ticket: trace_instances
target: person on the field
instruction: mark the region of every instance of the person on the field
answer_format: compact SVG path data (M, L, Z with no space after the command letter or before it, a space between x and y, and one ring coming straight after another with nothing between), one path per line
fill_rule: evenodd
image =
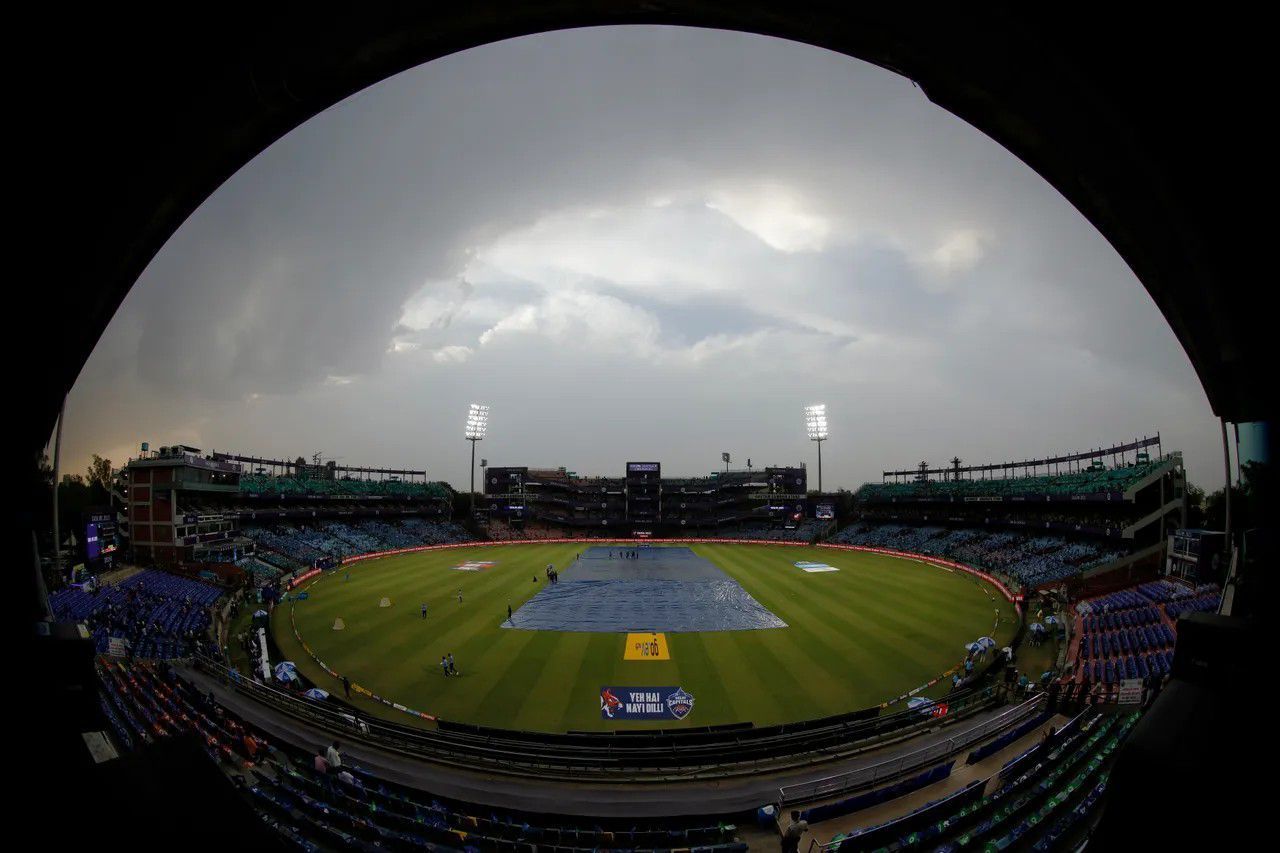
M350 693L351 683L348 677L344 675L342 678L342 682L344 690L345 697L350 700Z
M460 605L463 601L463 592L460 588L457 593L457 600Z
M508 604L508 622L512 622L512 617L513 611L510 602Z
M444 677L449 677L449 669L447 660L445 656L442 656L440 663Z
M449 674L456 676L458 674L452 653L447 653L447 662L448 666Z
M421 605L421 618L424 619L427 617L428 607L427 603L423 602Z

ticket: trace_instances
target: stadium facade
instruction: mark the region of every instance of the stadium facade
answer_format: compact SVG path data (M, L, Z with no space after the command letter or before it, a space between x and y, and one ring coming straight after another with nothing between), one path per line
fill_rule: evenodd
M723 471L702 477L663 477L660 462L627 462L622 477L582 477L564 468L490 467L485 472L482 512L492 522L504 523L518 529L530 522L553 526L574 534L598 535L659 536L730 530L748 525L793 530L814 516L819 501L811 501L807 487L807 470L802 466Z
M114 496L120 506L122 544L134 562L172 567L188 563L229 567L255 554L257 547L246 531L274 524L314 524L325 521L422 519L447 523L452 511L452 490L444 483L427 481L425 471L347 466L301 458L290 460L219 453L202 454L199 448L176 445L145 450L125 466Z
M948 467L933 468L923 461L913 468L883 471L882 482L865 484L855 493L856 523L839 533L834 542L892 547L948 556L1005 574L1012 585L1036 589L1068 582L1083 592L1096 577L1121 578L1160 570L1172 537L1186 525L1186 480L1180 452L1161 453L1159 435L1082 452L1024 460L965 466L957 457Z

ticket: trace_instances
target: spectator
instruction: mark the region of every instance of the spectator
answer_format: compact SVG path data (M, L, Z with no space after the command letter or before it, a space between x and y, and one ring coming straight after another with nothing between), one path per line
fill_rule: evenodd
M340 752L340 745L338 741L334 741L325 753L324 757L330 769L337 770L342 767L342 760Z

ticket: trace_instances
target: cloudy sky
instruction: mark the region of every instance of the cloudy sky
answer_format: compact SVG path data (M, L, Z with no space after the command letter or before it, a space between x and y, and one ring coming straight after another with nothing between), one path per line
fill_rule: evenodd
M670 28L604 28L520 38L439 60L361 92L292 132L237 173L183 225L140 278L86 366L67 404L64 470L81 470L93 451L124 462L142 441L290 457L318 452L350 464L420 467L461 487L468 481L462 416L471 400L492 405L491 433L479 450L494 465L564 466L585 474L618 474L628 459L657 459L672 473L709 473L725 450L756 465L816 463L803 431L802 406L825 401L833 433L824 451L824 485L853 487L889 468L959 457L974 463L1069 451L1161 431L1166 447L1184 450L1191 479L1214 488L1222 483L1217 425L1187 359L1149 297L1109 244L1041 178L984 135L932 104L906 79L840 55L758 36Z

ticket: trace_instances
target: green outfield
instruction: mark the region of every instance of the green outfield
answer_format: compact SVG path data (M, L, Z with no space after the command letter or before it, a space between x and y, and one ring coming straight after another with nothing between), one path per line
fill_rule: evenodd
M820 717L877 705L931 680L964 659L964 644L986 634L1005 646L1016 631L1016 611L995 589L969 575L912 560L858 552L798 546L696 544L692 549L721 568L789 627L763 630L667 634L670 661L623 660L625 635L502 629L509 601L515 609L541 589L547 563L564 569L585 544L521 544L430 551L368 560L329 573L305 588L309 598L276 607L272 630L281 649L316 684L340 695L342 687L305 653L290 627L291 610L301 637L327 666L386 698L445 719L491 726L556 732L644 727L702 726L749 721L763 725ZM681 686L696 698L695 710L681 722L621 723L601 719L599 693L604 686ZM414 717L358 696L352 704L397 722L413 723ZM446 679L438 664L444 653L453 653L461 676ZM840 571L808 574L794 565L798 560L827 563ZM495 565L473 573L453 568L467 561L492 561ZM428 619L420 618L423 601L429 606ZM346 628L332 629L340 617ZM393 606L379 607L385 596Z

